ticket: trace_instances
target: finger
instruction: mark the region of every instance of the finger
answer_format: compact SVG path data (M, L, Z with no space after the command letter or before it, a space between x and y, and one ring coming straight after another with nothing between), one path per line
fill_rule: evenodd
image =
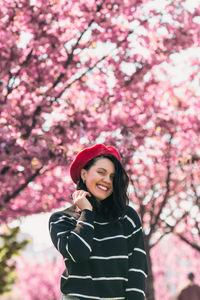
M79 195L79 193L76 193L79 191L75 191L72 195L73 200L76 200Z
M90 198L92 195L88 192L87 193L87 194Z
M80 196L83 197L84 196L86 192L84 190L80 190Z
M84 197L88 196L86 195L91 196L91 194L87 191L83 191L85 192L81 195Z
M85 198L88 193L87 191L81 190L79 196L84 198L84 196Z
M91 196L91 195L88 191L80 190L76 190L72 195L72 197L74 201L78 199L79 198L86 198L87 194L90 198Z

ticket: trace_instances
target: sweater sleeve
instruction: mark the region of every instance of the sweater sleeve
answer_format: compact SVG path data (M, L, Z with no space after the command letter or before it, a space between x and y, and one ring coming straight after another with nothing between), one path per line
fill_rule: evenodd
M90 255L91 256L94 231L93 220L94 216L92 211L86 209L81 212L79 219L77 220L69 215L62 213L56 213L51 216L49 221L49 225L50 235L53 243L56 248L62 255L64 259L68 259L76 263L81 262L88 260Z
M145 300L145 283L148 271L146 255L144 244L144 240L142 226L139 217L134 209L128 206L128 212L126 217L127 219L128 238L129 258L129 262L128 279L126 287L126 299L129 300Z

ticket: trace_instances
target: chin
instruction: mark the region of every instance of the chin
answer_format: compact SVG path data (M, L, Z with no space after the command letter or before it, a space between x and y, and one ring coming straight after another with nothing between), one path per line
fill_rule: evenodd
M99 202L100 202L106 199L107 198L103 198L95 197L96 201Z
M96 201L100 202L106 200L110 195L105 196L107 197L97 197L99 196L95 197Z

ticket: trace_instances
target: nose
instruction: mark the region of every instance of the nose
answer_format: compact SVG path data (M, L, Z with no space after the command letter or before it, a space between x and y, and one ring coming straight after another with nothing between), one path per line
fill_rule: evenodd
M110 175L108 174L107 173L104 177L104 182L107 183L112 183L112 180Z

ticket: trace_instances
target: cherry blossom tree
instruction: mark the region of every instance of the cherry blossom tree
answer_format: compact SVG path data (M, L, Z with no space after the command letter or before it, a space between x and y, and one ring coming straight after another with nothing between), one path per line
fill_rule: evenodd
M179 95L174 94L177 88L175 85L173 89L169 86L168 81L164 82L160 81L156 88L157 100L153 91L148 97L153 97L151 108L152 115L146 126L150 127L148 133L144 139L143 144L138 147L131 159L129 172L132 183L131 188L131 193L133 201L137 203L137 207L144 225L146 236L147 254L167 233L174 232L180 236L183 240L190 238L191 243L200 245L199 224L200 213L199 210L200 205L199 194L199 173L199 143L198 139L199 133L199 118L193 110L198 104L197 97L198 91L195 97L189 83L185 82L178 86ZM151 258L149 257L150 274L148 283L150 294L152 294L153 287L151 277L153 274L151 268ZM159 69L159 77L162 78L162 71Z
M131 180L129 191L131 199L140 214L144 227L150 271L147 296L148 300L154 300L152 263L149 252L168 232L175 232L191 243L199 243L198 232L195 228L199 218L199 159L200 153L199 136L200 112L198 83L199 51L199 1L189 5L187 1L139 1L127 0L77 1L55 0L43 1L7 0L2 6L0 22L1 33L0 38L1 55L0 66L1 70L0 87L0 125L0 177L1 183L0 218L3 223L19 216L47 211L71 201L70 194L74 188L70 180L68 167L75 154L84 147L101 141L118 147L123 158L123 162ZM180 66L179 78L174 75Z
M64 264L60 255L56 260L52 260L44 256L41 262L36 259L33 259L32 262L26 258L21 257L18 261L16 273L18 278L14 287L13 288L18 295L23 295L24 299L29 300L41 300L45 299L52 300L57 300L61 297L61 293L59 287L60 278L64 269Z
M167 300L177 299L178 294L188 283L188 279L187 277L188 273L193 272L195 275L195 283L199 284L200 277L199 273L200 261L200 254L191 247L184 242L180 242L179 238L175 237L175 236L170 234L170 235L165 237L161 242L152 249L153 269L155 280L155 291L156 299L160 299ZM178 252L173 250L178 247Z

